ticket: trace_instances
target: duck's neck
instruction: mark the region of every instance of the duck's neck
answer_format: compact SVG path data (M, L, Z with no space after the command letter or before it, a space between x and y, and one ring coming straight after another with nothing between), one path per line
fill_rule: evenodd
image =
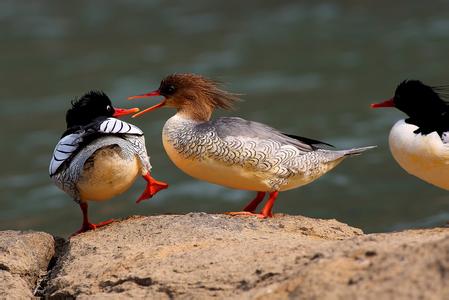
M192 118L188 115L182 112L177 111L177 113L167 120L164 126L163 130L164 134L172 134L176 133L177 134L180 132L187 132L191 130L195 127L203 123L208 122L206 121L200 121L196 119Z
M193 104L186 105L178 108L177 111L177 115L182 117L186 119L198 122L205 122L209 121L211 117L214 109L209 106L204 104L200 104L192 103Z

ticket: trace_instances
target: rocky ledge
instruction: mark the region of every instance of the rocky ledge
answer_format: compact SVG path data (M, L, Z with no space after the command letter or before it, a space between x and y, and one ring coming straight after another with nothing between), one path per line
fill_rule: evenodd
M200 213L191 213L186 215L137 216L126 219L95 231L84 233L68 240L53 237L45 233L8 231L0 232L0 294L19 299L34 297L96 299L110 298L191 299L219 298L252 299L449 299L449 228L439 228L366 235L360 230L334 220L322 220L296 216L279 215L267 220Z

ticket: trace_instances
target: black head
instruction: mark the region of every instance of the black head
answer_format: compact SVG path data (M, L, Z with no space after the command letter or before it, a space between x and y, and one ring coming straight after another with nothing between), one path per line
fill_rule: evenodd
M125 115L134 114L140 110L137 108L124 109L111 106L111 101L107 95L101 91L90 91L78 99L76 99L71 102L72 106L66 113L66 117L67 129L76 126L84 126L92 122L98 118L106 118L113 117L117 118Z
M82 126L86 125L90 123L99 117L111 117L114 115L115 111L112 105L111 101L107 95L101 91L90 91L82 96L80 99L76 99L71 102L72 106L66 113L66 118L67 128L75 126Z
M422 83L420 80L407 80L402 82L397 86L394 97L386 101L370 105L374 108L385 107L395 107L407 114L410 118L419 119L427 119L438 118L442 115L446 115L448 111L448 107L447 102L442 99L443 95L439 93L445 87L431 87Z
M432 87L428 86L417 80L406 80L399 84L396 89L394 97L386 101L370 105L374 108L383 107L395 107L410 116L405 121L410 124L418 125L418 129L413 132L417 133L426 134L436 131L441 135L449 129L449 104L444 100L445 92L447 86Z
M434 116L436 117L447 110L447 104L435 90L439 88L433 88L417 80L407 80L400 83L396 89L395 94L393 98L394 106L405 113L410 117L429 116Z

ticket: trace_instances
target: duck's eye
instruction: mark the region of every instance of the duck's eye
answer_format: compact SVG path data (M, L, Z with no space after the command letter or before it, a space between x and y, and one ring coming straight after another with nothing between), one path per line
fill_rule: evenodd
M106 111L112 111L112 109L111 105L107 105L106 109L108 110Z
M174 93L176 89L174 85L171 85L166 88L166 93L168 94L172 94Z

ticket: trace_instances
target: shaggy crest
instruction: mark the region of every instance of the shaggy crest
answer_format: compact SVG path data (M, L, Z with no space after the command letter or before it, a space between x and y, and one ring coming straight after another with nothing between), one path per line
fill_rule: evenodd
M111 101L107 95L101 91L93 90L88 92L81 97L73 99L71 102L72 107L68 110L66 114L66 118L67 128L77 125L84 125L91 121L94 118L106 113L112 115L113 111ZM111 106L110 111L104 112L108 106Z
M83 107L87 106L88 103L94 100L95 101L100 101L104 103L110 103L111 101L109 97L102 91L98 90L91 90L79 98L76 98L71 101L72 108L70 109L79 109Z
M405 80L399 84L395 92L395 97L407 97L408 99L412 98L417 98L423 100L430 101L436 103L440 103L444 102L447 106L448 102L448 98L449 94L448 85L430 86L427 85L418 80Z
M240 101L239 94L231 93L220 88L221 83L195 74L176 74L176 73L166 77L162 80L158 91L165 97L169 97L178 93L178 92L183 94L181 95L190 100L197 100L198 98L206 102L214 108L232 109L235 102Z

